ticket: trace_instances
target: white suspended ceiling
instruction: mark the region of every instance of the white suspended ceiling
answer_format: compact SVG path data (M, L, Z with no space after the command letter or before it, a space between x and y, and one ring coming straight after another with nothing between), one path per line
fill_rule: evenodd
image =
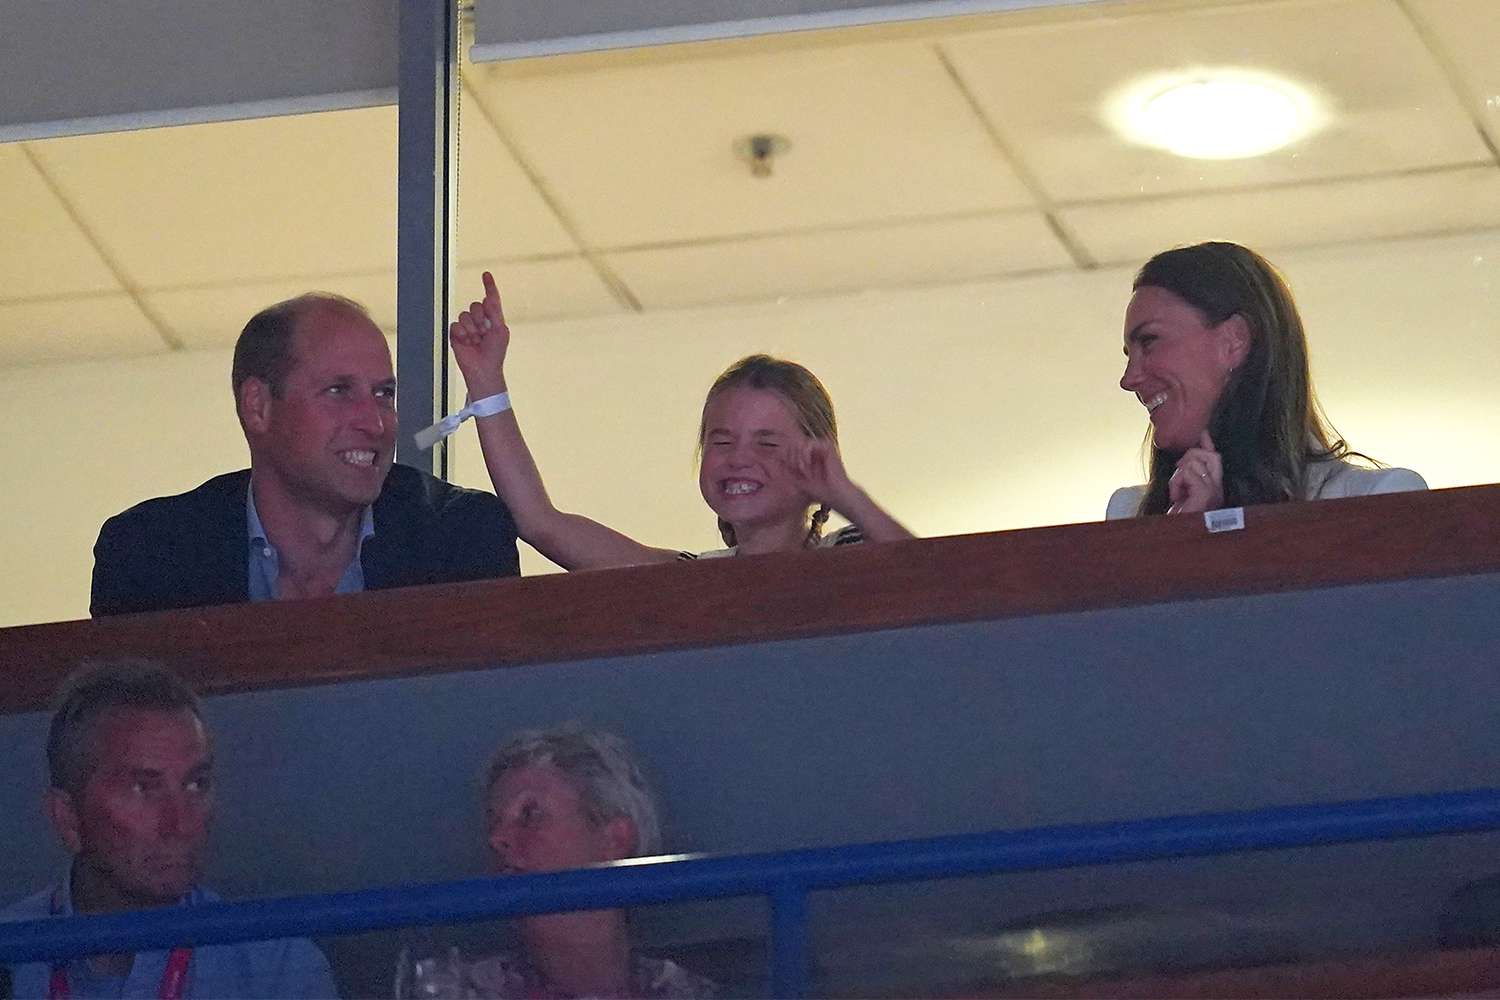
M1500 62L1500 4L1493 0L1283 0L1193 3L1178 0L960 18L911 29L868 29L466 67L461 118L459 288L471 288L481 267L497 270L514 320L599 316L1135 263L1164 246L1211 237L1237 239L1268 250L1500 227ZM394 322L396 109L376 108L0 144L0 366L228 345L255 308L312 287L361 297L387 327ZM1221 65L1271 70L1313 89L1331 111L1326 128L1270 156L1238 161L1191 161L1122 141L1100 112L1108 94L1144 72ZM733 151L736 141L761 130L786 136L791 147L761 179Z

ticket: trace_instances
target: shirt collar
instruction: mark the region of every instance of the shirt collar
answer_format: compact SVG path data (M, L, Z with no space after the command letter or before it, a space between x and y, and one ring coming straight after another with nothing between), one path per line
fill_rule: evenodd
M268 541L263 525L258 515L251 486L247 485L247 533L250 545L263 544Z
M248 543L252 546L267 545L269 541L255 505L252 487L247 484L246 518ZM375 534L372 506L365 506L362 512L358 551L366 540Z
M55 916L69 917L77 915L72 899L72 882L75 866L70 864L59 883L55 886L48 904L50 913ZM196 884L178 901L177 906L197 905L211 900L213 896Z

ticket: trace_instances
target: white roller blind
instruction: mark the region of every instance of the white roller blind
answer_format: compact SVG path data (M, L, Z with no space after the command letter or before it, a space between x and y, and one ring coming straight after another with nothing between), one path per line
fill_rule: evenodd
M475 0L475 41L470 57L476 61L511 59L611 48L620 48L891 21L912 20L1039 7L1084 4L1101 0Z
M394 103L398 75L397 0L68 0L0 0L0 140Z

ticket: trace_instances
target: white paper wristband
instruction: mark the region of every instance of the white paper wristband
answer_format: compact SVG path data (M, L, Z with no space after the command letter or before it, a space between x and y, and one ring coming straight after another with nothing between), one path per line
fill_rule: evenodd
M464 421L472 417L490 416L511 409L511 404L508 392L502 392L472 402L416 434L415 441L419 449L425 450L457 431Z

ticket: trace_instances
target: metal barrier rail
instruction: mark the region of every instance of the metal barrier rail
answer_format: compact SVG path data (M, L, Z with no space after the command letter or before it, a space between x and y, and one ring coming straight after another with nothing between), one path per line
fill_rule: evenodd
M121 914L0 924L0 963L59 960L84 955L295 936L336 935L407 926L472 922L510 916L760 894L772 901L771 995L804 996L807 984L807 892L849 886L1190 857L1500 829L1500 790L1482 790L1097 824L1071 825L740 856L671 856L554 873L509 876Z

